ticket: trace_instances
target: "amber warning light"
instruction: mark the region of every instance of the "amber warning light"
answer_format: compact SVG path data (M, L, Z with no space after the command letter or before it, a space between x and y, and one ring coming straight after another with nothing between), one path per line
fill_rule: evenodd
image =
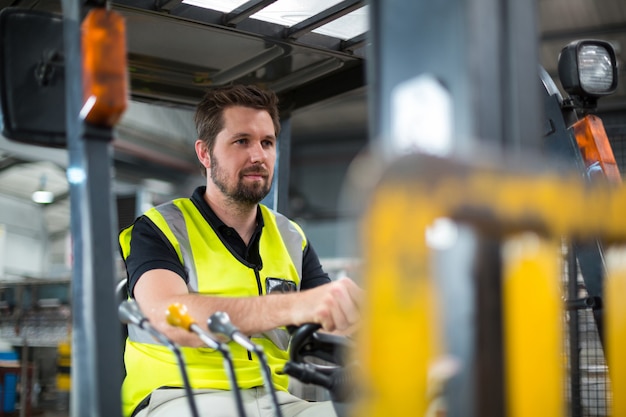
M125 34L125 23L123 17L114 11L103 8L97 8L89 11L81 26L82 42L83 106L80 113L81 118L94 125L113 127L121 117L127 106L128 85Z
M575 136L580 149L589 175L593 177L597 173L602 173L610 181L616 183L622 183L621 175L601 119L593 115L587 115L573 125Z

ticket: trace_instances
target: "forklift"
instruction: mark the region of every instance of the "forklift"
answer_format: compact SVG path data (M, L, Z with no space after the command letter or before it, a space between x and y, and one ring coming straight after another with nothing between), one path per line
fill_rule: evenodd
M620 302L606 298L625 284L618 262L607 273L606 250L626 240L626 227L617 214L626 209L626 197L619 187L620 175L601 120L593 114L599 99L617 88L617 58L610 43L584 39L565 46L559 60L559 74L565 97L545 70L537 67L532 5L506 0L482 14L460 0L441 3L371 1L371 63L368 68L372 146L351 169L370 168L368 184L346 184L352 192L366 197L363 214L366 308L363 329L355 341L320 336L311 326L297 331L291 359L295 375L331 390L339 415L370 416L409 415L488 416L565 415L562 317L581 308L590 308L607 354L613 392L622 392L626 381L623 361L615 352L625 344ZM74 314L72 370L77 381L72 386L72 416L121 416L119 390L103 388L121 386L122 370L109 364L122 363L121 351L103 348L107 340L119 340L121 331L115 318L113 214L110 197L110 146L113 128L125 110L128 93L124 23L106 1L86 2L63 0L63 15L9 8L0 13L0 34L3 38L0 96L4 136L20 142L68 148L74 246L73 308L80 314ZM559 287L562 267L554 251L566 245L570 291L564 297ZM437 248L426 236L442 233L434 224L447 224L454 233L453 244ZM36 32L39 49L28 54L11 34ZM338 362L336 368L306 367L306 355ZM615 394L611 399L614 416L626 413L626 401ZM30 85L25 89L15 81L32 66ZM589 296L578 297L578 267ZM478 42L470 60L465 32ZM565 199L570 207L567 213L554 213ZM245 15L264 2L250 1ZM412 118L429 122L415 130ZM357 376L344 381L346 367ZM576 346L570 346L570 355L575 358Z

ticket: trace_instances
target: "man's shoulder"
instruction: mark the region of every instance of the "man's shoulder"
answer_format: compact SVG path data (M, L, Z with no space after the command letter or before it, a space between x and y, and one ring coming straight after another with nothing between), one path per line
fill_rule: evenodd
M263 204L259 203L258 206L260 209L263 216L269 216L267 215L273 216L278 218L282 218L291 222L295 223L295 221L294 221L285 215Z
M308 244L307 238L304 231L301 227L297 222L278 212L264 205L260 204L259 205L263 214L264 220L271 220L283 235L286 233L291 234L296 234L300 236L302 240L303 246L303 250Z

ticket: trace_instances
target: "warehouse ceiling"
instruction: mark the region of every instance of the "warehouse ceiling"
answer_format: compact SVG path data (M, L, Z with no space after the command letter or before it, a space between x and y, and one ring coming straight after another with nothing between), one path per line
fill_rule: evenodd
M191 144L195 137L192 120L192 108L207 87L235 82L254 83L270 87L279 93L283 117L291 116L293 146L303 143L324 146L331 139L354 136L367 139L367 114L365 70L367 32L363 33L366 27L368 8L364 0L268 1L214 1L212 8L198 7L198 2L174 0L118 0L111 5L126 18L128 59L132 103L117 128L114 145L115 194L133 193L138 185L165 194L174 187L179 192L197 181L198 169ZM537 0L541 64L556 78L557 57L562 47L572 40L584 38L605 39L613 44L620 59L620 78L622 82L617 93L600 101L600 111L613 113L626 126L626 93L623 56L626 45L626 2L622 0ZM43 186L54 193L54 202L44 208L51 234L63 234L69 227L69 202L64 170L67 162L65 151L21 145L0 137L0 194L30 202L32 192ZM0 0L0 8L12 6L59 13L60 1ZM303 4L313 5L314 9L301 8Z

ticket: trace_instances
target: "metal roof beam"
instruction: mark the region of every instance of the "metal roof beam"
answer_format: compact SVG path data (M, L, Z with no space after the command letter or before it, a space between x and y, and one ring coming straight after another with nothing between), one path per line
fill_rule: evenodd
M345 41L341 41L340 48L342 51L351 52L355 51L357 49L362 48L366 44L368 36L367 32L362 34L361 34L354 37Z
M234 26L240 22L275 2L277 0L250 0L232 11L224 15L222 20L224 25L230 26Z
M296 45L292 40L285 38L286 26L256 19L244 19L234 27L223 24L224 13L215 10L198 7L183 3L172 9L167 14L161 13L154 14L154 3L149 7L145 4L147 0L114 0L113 8L128 17L144 14L148 18L154 17L156 23L158 18L169 19L173 17L185 19L191 24L205 25L209 28L216 29L225 29L229 32L271 40L289 45ZM343 53L339 47L341 39L331 36L315 33L311 33L298 42L297 46L319 49L332 53ZM358 1L364 4L364 0ZM357 0L349 0L353 2Z
M184 0L158 0L156 4L157 10L162 11L169 11L175 7L179 6L182 2Z
M278 93L281 105L281 110L283 114L299 109L348 92L353 91L365 85L365 70L364 65L354 65L342 71L334 73L321 77L294 90L284 93Z
M364 0L346 0L333 6L285 30L285 38L296 39L303 35L312 31L317 28L337 19L347 14L364 6L365 4Z

